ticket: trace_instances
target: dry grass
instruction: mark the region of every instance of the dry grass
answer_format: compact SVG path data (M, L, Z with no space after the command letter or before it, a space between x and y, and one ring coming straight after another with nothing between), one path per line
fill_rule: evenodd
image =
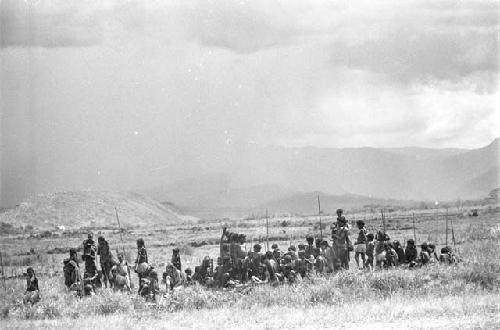
M368 273L352 269L327 278L320 277L292 286L285 285L274 288L267 286L257 286L247 291L214 291L195 286L166 296L156 304L148 304L137 296L102 290L94 297L79 299L67 292L63 284L62 274L38 276L43 300L33 307L22 306L21 301L25 283L20 279L7 280L8 288L0 299L0 328L62 328L66 327L89 328L94 327L123 329L140 327L146 329L157 327L190 328L196 327L211 328L330 328L334 327L355 328L368 325L373 328L491 328L500 327L500 294L500 263L495 252L500 250L500 232L495 215L481 221L456 224L463 239L458 249L463 262L454 266L432 265L424 268L412 270L398 269ZM204 255L216 255L218 246L210 245L193 248L187 244L180 244L182 252L184 268L198 263ZM150 254L158 266L171 255L171 246L155 246L155 240L161 241L160 234L154 234L149 241ZM167 234L184 238L187 232L196 234L199 239L205 239L207 234L216 236L218 224L206 225L211 230L181 227ZM63 255L50 255L47 263L36 267L39 272L53 274L61 268ZM392 236L398 238L406 233L394 231ZM47 240L56 245L62 241L52 240ZM250 226L241 232L257 229ZM81 242L80 237L74 237L75 242ZM308 227L295 227L305 231Z

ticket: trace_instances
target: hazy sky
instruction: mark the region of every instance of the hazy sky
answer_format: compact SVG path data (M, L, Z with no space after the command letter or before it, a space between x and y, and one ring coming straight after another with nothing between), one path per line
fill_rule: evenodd
M233 155L249 144L267 144L283 146L358 147L364 146L385 147L413 146L474 148L486 145L500 133L500 115L498 110L498 1L269 1L166 1L0 0L1 114L2 199L5 204L10 195L23 196L28 192L67 189L104 188L126 189L149 185L159 179L169 181L221 169Z

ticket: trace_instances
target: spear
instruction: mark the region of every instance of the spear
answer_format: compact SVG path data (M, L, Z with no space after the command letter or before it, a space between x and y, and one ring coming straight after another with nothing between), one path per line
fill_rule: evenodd
M450 221L451 229L452 237L452 241L455 249L455 247L456 242L455 239L453 225L453 221L451 220Z
M118 224L120 235L120 239L122 247L123 256L125 259L125 252L123 239L122 234L122 230L118 214L117 208L115 206L115 211L116 219ZM127 264L127 273L128 271L129 281L130 279L130 270ZM132 282L130 282L131 288L132 286Z
M415 213L413 213L413 232L415 244L417 243L416 237L416 233L415 218Z
M269 222L268 215L268 211L266 208L266 243L267 251L269 251Z
M381 215L383 223L383 231L385 234L386 230L386 226L385 221L384 211L385 210L381 209Z
M2 276L2 280L4 291L6 290L5 277L4 267L3 260L3 255L1 251L0 254L0 260Z
M321 213L321 209L320 198L318 194L317 198L318 202L318 212L319 216L320 230L320 242L324 241L323 240L322 231L322 224Z
M446 240L446 246L448 246L448 208L446 208L446 218L445 216L446 222L446 236L445 234Z

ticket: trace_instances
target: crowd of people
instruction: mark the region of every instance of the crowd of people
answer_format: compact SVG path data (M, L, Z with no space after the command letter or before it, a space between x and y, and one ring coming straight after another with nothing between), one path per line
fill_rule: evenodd
M352 251L358 268L368 270L398 267L407 267L412 268L432 262L453 263L457 260L450 247L442 248L438 257L435 245L427 242L421 244L419 253L414 239L407 240L404 246L397 240L392 241L387 233L380 231L374 234L367 231L363 220L356 221L357 233L351 227L340 208L336 220L331 227L331 239L307 235L305 244L291 245L282 251L276 243L264 252L262 244L254 244L252 251L245 251L246 235L230 232L224 227L220 241L220 249L215 266L212 258L206 256L194 270L188 267L182 271L181 257L179 248L173 248L171 260L166 264L162 277L162 282L167 292L196 283L211 288L232 288L249 283L278 285L282 283L295 283L311 276L333 273L340 270L348 269ZM131 268L138 276L138 294L154 301L160 292L160 283L157 270L149 263L147 250L143 239L137 239L137 256L133 266L129 266L123 252L118 252L115 259L105 238L100 236L97 243L93 240L93 234L89 233L87 238L83 243L83 253L84 271L82 276L76 249L70 249L69 258L64 260L63 268L65 284L69 290L77 292L80 296L90 296L95 294L96 289L103 286L131 292L133 287L129 277ZM36 303L40 298L38 283L34 270L30 267L27 271L27 289L24 299L25 303ZM95 263L99 255L100 271ZM351 240L351 236L356 236L355 241Z

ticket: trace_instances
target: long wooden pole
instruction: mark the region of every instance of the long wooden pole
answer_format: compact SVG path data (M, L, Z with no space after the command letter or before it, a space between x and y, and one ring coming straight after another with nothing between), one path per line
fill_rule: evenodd
M416 233L415 218L415 214L413 211L413 233L415 244L417 244Z
M446 236L445 242L446 240L446 246L448 246L448 208L446 208L446 218L445 216L446 222L446 233L445 238Z
M125 259L125 250L122 235L122 231L120 222L117 209L115 206L115 212L116 218L118 225L120 234L120 238L122 247L123 256ZM132 289L132 282L130 281L131 277L130 274L130 270L127 264L127 270L131 287Z
M2 275L2 281L4 290L5 292L6 288L5 277L6 277L4 269L3 256L2 252L0 252L0 260Z
M384 211L385 210L381 209L381 213L383 224L383 232L386 233L386 229L385 218Z
M269 222L268 215L268 211L266 208L266 241L267 251L269 251Z
M324 241L323 240L322 230L322 226L321 209L320 198L318 194L317 198L318 202L318 211L320 227L320 242Z
M453 225L453 221L451 220L450 219L451 230L452 236L452 240L454 248L455 248L456 241L455 238Z

